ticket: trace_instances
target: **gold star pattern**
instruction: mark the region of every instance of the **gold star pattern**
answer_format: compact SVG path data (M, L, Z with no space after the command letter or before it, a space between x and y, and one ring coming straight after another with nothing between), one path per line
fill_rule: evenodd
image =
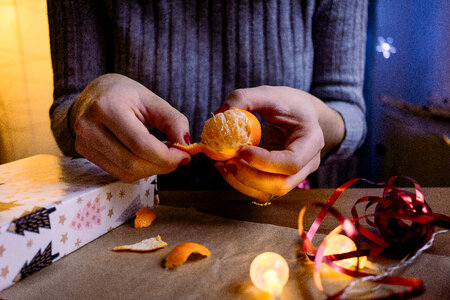
M75 244L75 245L77 248L80 247L81 242L82 241L78 238Z
M62 216L59 216L59 224L60 224L64 225L64 223L66 219L67 218L63 215L60 215Z
M1 269L1 271L0 276L6 278L7 274L9 273L8 266L7 266Z
M60 241L64 244L65 244L65 243L68 239L68 233L64 233L66 234L63 234Z
M113 230L114 229L111 225L107 230L109 232Z
M108 191L106 199L109 201L112 199L112 194L113 193L109 192Z
M145 195L147 198L150 194L150 190L148 188L145 193Z
M125 194L124 190L120 190L119 194L120 198L124 198Z
M6 250L3 245L0 245L0 257L2 257L5 250Z
M27 247L30 248L31 247L33 243L32 240L28 240L27 243Z
M108 216L111 218L114 213L113 210L113 208L111 208L108 213Z
M81 203L82 202L82 198L80 196L77 200L78 203Z

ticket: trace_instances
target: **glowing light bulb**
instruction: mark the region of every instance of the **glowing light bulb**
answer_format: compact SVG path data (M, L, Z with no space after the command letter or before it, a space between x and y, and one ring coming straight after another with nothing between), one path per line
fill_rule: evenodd
M250 268L250 277L254 285L261 290L262 290L276 296L281 294L282 290L286 284L289 277L289 269L288 265L286 261L283 257L276 253L272 252L265 252L258 255L252 262Z
M330 255L339 254L358 250L357 249L356 244L348 236L338 234L333 236L328 239L325 249L324 254L325 256ZM358 257L352 257L354 258L349 258L336 261L332 262L339 266L345 268L353 268L357 267L358 263ZM366 263L367 257L365 256L359 258L359 268L364 268L364 264Z

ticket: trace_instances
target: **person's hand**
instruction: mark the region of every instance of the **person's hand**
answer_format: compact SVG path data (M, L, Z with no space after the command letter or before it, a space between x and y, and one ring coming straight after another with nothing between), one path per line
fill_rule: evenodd
M216 162L216 168L228 183L236 189L262 202L267 202L274 196L282 196L289 192L319 167L321 157L333 148L340 144L344 137L345 131L342 117L320 100L308 93L288 87L280 87L263 86L255 88L241 89L233 91L221 107L235 107L257 113L266 121L263 137L263 147L251 146L246 146L238 153L238 157L224 162Z
M77 152L109 173L125 182L131 182L152 175L169 173L181 165L187 164L190 160L190 156L185 152L168 146L149 133L149 129L155 127L166 134L171 141L183 144L190 143L189 126L187 118L162 99L134 80L118 74L107 74L99 77L92 81L83 91L75 102L69 119L75 135L75 147Z

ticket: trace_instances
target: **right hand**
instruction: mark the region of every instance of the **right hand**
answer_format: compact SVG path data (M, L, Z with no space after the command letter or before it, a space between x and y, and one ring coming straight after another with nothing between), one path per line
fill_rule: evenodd
M155 127L166 134L171 142L183 144L190 144L189 125L186 117L161 98L139 83L127 77L117 74L106 74L95 79L85 88L75 102L69 119L75 135L75 148L78 153L94 163L112 175L125 182L131 182L144 177L157 174L165 174L175 170L178 166L187 164L190 160L189 154L176 148L169 147L150 133L149 129Z

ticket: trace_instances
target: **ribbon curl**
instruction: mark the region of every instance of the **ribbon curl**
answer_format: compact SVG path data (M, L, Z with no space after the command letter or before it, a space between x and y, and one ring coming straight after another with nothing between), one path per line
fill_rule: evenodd
M359 266L359 258L363 256L376 256L383 252L399 254L407 254L413 251L422 252L424 245L434 237L435 226L450 229L450 217L433 212L425 201L420 185L413 179L405 176L414 186L414 193L399 189L392 184L399 176L393 176L385 183L375 183L363 178L355 178L345 183L335 190L326 203L315 202L303 207L299 214L298 221L298 229L303 242L303 251L314 263L314 281L318 289L323 291L320 275L321 264L324 263L336 271L357 278L366 278L375 282L406 287L402 290L386 298L407 298L421 294L424 290L423 280L417 278L395 277L387 274L380 276L360 271ZM333 207L334 204L345 190L358 181L385 188L381 197L373 196L362 197L356 201L351 210L352 220L346 217ZM355 243L358 250L334 255L324 255L327 240L343 231ZM311 241L328 212L339 221L340 225L327 235L316 250ZM306 234L304 229L303 220L306 210L312 207L320 207L320 212ZM355 270L342 267L334 263L335 260L358 257L358 265ZM350 285L333 295L329 295L329 299L340 299L345 293ZM363 237L371 242L371 246L361 250L359 240ZM360 204L365 204L364 215L360 216L356 208ZM361 225L360 220L365 221L372 230ZM369 213L369 208L375 208L373 213Z

